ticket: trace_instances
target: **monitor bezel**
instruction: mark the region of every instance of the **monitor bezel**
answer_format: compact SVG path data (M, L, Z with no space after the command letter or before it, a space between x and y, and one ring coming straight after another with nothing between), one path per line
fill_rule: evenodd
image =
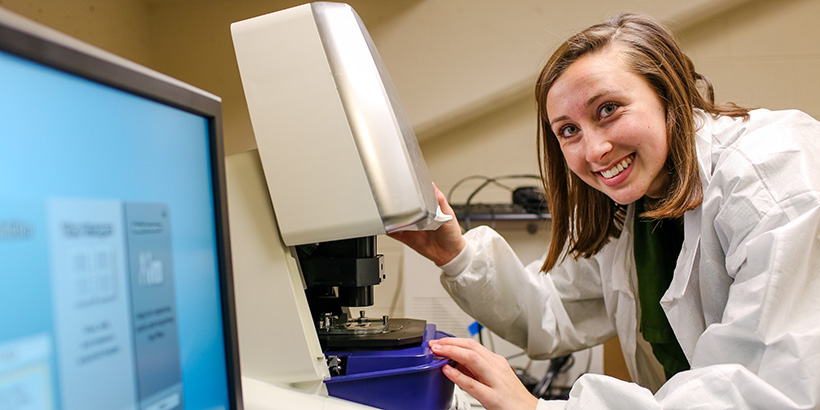
M241 376L238 346L232 265L230 247L221 110L221 100L215 96L157 72L80 41L0 8L0 50L26 59L200 116L208 121L215 222L223 334L225 350L225 366L231 410L242 410Z

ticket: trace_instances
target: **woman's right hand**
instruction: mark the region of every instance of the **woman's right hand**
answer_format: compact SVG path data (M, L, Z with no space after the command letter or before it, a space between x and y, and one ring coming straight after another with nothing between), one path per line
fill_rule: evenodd
M461 233L461 229L455 217L455 213L448 203L443 193L442 194L434 184L434 188L438 202L442 212L452 216L453 218L434 231L404 231L387 234L391 237L405 244L423 256L432 261L439 266L443 265L455 258L466 246L466 242Z

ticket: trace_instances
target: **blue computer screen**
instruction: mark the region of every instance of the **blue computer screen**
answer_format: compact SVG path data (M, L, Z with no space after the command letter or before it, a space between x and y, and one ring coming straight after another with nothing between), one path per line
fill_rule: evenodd
M206 118L0 51L0 324L0 409L37 409L96 410L129 409L213 409L230 408L220 295L209 123Z

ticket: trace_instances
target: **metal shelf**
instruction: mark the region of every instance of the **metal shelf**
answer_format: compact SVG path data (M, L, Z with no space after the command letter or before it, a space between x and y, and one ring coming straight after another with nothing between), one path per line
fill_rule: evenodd
M465 205L451 205L459 221L469 220L492 221L538 221L551 219L550 213L540 213L538 214L529 212L519 205L513 204L471 204L469 207Z

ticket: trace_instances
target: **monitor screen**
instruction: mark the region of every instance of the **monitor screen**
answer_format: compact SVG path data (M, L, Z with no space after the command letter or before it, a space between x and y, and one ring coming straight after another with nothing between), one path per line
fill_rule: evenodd
M238 375L224 199L219 99L121 60L77 46L61 37L20 28L15 21L0 20L0 318L0 409L17 410L39 409L92 410L131 409L157 410L186 409L237 409Z

